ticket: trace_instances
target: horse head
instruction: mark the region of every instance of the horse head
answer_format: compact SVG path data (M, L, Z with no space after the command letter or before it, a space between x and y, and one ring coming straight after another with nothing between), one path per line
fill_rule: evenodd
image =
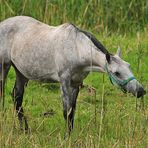
M138 98L145 95L146 93L146 92L143 87L134 76L130 68L130 64L122 59L121 58L121 50L122 49L118 48L117 53L114 55L106 54L106 61L105 68L107 72L109 77L112 84L119 88L124 92L132 93L132 94Z

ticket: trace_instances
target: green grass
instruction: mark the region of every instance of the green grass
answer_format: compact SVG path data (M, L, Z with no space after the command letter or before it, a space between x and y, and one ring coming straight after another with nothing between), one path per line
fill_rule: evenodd
M0 147L72 147L131 147L146 148L148 145L148 94L144 98L144 109L140 108L141 103L140 99L136 100L131 94L124 94L113 86L110 83L106 75L95 73L90 74L84 82L87 86L81 90L77 102L77 108L75 118L74 129L69 139L65 140L64 141L65 123L62 112L62 104L60 95L59 84L43 84L30 81L25 92L23 105L28 119L30 129L30 133L26 134L19 130L19 125L15 113L12 100L10 94L13 87L15 77L13 69L11 69L7 81L6 89L5 108L3 112L1 109L0 116ZM131 63L131 67L134 73L147 90L148 92L148 69L147 33L145 32L138 37L136 36L118 36L114 35L110 36L98 36L98 39L114 54L119 43L123 51L122 57ZM54 113L48 116L44 116L43 114L48 111ZM96 89L91 94L90 90L92 87ZM139 60L139 56L141 56L140 62ZM136 64L138 60L140 64ZM137 71L137 66L140 69ZM138 107L136 108L136 102Z
M31 16L49 24L54 25L58 25L67 22L71 22L82 28L96 32L109 32L107 33L116 32L118 33L123 32L132 32L139 31L143 30L147 28L148 20L147 15L148 17L148 1L146 0L89 0L34 0L0 0L0 21L11 16L24 15Z
M89 147L87 148L98 147L104 148L113 147L129 147L148 148L148 94L144 98L144 108L141 107L142 104L140 99L136 99L131 94L124 94L119 90L112 86L107 76L100 73L91 73L83 83L88 86L80 90L77 102L77 108L75 118L74 129L69 139L64 140L64 134L66 129L62 111L62 104L60 95L59 84L44 84L30 81L25 91L23 105L29 124L30 131L27 135L24 132L20 131L18 122L13 105L11 94L15 79L13 68L9 73L6 85L5 107L3 111L1 106L0 109L0 148L7 147L5 148L19 147L23 148L27 147L46 147L50 148L59 147ZM137 78L144 86L147 92L148 92L148 37L148 1L146 0L63 0L0 0L0 21L12 16L21 15L31 16L51 25L58 25L67 22L71 22L83 29L88 30L96 34L97 38L105 45L110 52L115 53L119 44L122 49L122 54L123 58L130 63L133 72ZM51 113L47 116L43 115L47 112ZM90 93L91 88L95 89Z

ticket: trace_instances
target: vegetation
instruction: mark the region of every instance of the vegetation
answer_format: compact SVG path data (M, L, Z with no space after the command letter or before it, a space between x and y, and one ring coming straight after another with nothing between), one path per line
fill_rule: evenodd
M77 102L77 108L75 118L74 129L69 139L64 139L65 125L64 119L62 113L62 106L59 87L59 84L43 84L31 81L29 83L25 92L23 105L29 122L30 132L26 134L25 132L20 131L16 115L13 107L13 103L10 95L15 81L15 73L14 75L13 67L9 73L6 85L5 108L0 107L0 147L47 147L51 148L58 147L129 147L147 148L148 144L148 94L144 98L144 108L142 105L141 99L136 99L132 95L123 93L110 84L110 83L106 74L91 73L84 82L85 87L81 89ZM28 15L36 18L51 25L57 25L69 21L84 29L88 30L96 34L97 38L101 41L110 52L115 53L118 45L122 48L122 57L131 64L131 68L136 77L144 86L147 92L148 90L148 40L148 34L147 30L148 24L147 14L148 2L145 0L89 0L35 0L0 0L0 21L11 16L20 15Z
M147 15L148 8L148 4L147 0L91 0L67 0L69 1L63 0L0 0L0 21L11 16L20 15L28 15L36 18L42 21L52 25L58 25L65 22L71 22L83 28L88 29L95 32L102 32L106 31L109 33L113 31L120 32L134 32L138 30L143 30L148 22Z

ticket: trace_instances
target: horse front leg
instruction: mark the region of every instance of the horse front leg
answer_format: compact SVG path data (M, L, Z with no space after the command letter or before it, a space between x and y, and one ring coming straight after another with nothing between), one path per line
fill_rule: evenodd
M63 114L66 121L67 129L68 134L70 135L70 133L72 130L73 129L74 115L76 107L76 102L79 91L79 85L75 86L72 86L70 80L65 80L63 81L62 81L61 85L61 89L63 97L62 101L63 103Z

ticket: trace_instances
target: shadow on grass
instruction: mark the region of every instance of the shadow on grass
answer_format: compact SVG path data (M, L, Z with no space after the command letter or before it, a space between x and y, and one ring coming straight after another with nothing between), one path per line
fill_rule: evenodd
M44 88L48 89L48 91L52 91L55 92L59 91L60 87L61 86L57 83L41 83L40 85Z

